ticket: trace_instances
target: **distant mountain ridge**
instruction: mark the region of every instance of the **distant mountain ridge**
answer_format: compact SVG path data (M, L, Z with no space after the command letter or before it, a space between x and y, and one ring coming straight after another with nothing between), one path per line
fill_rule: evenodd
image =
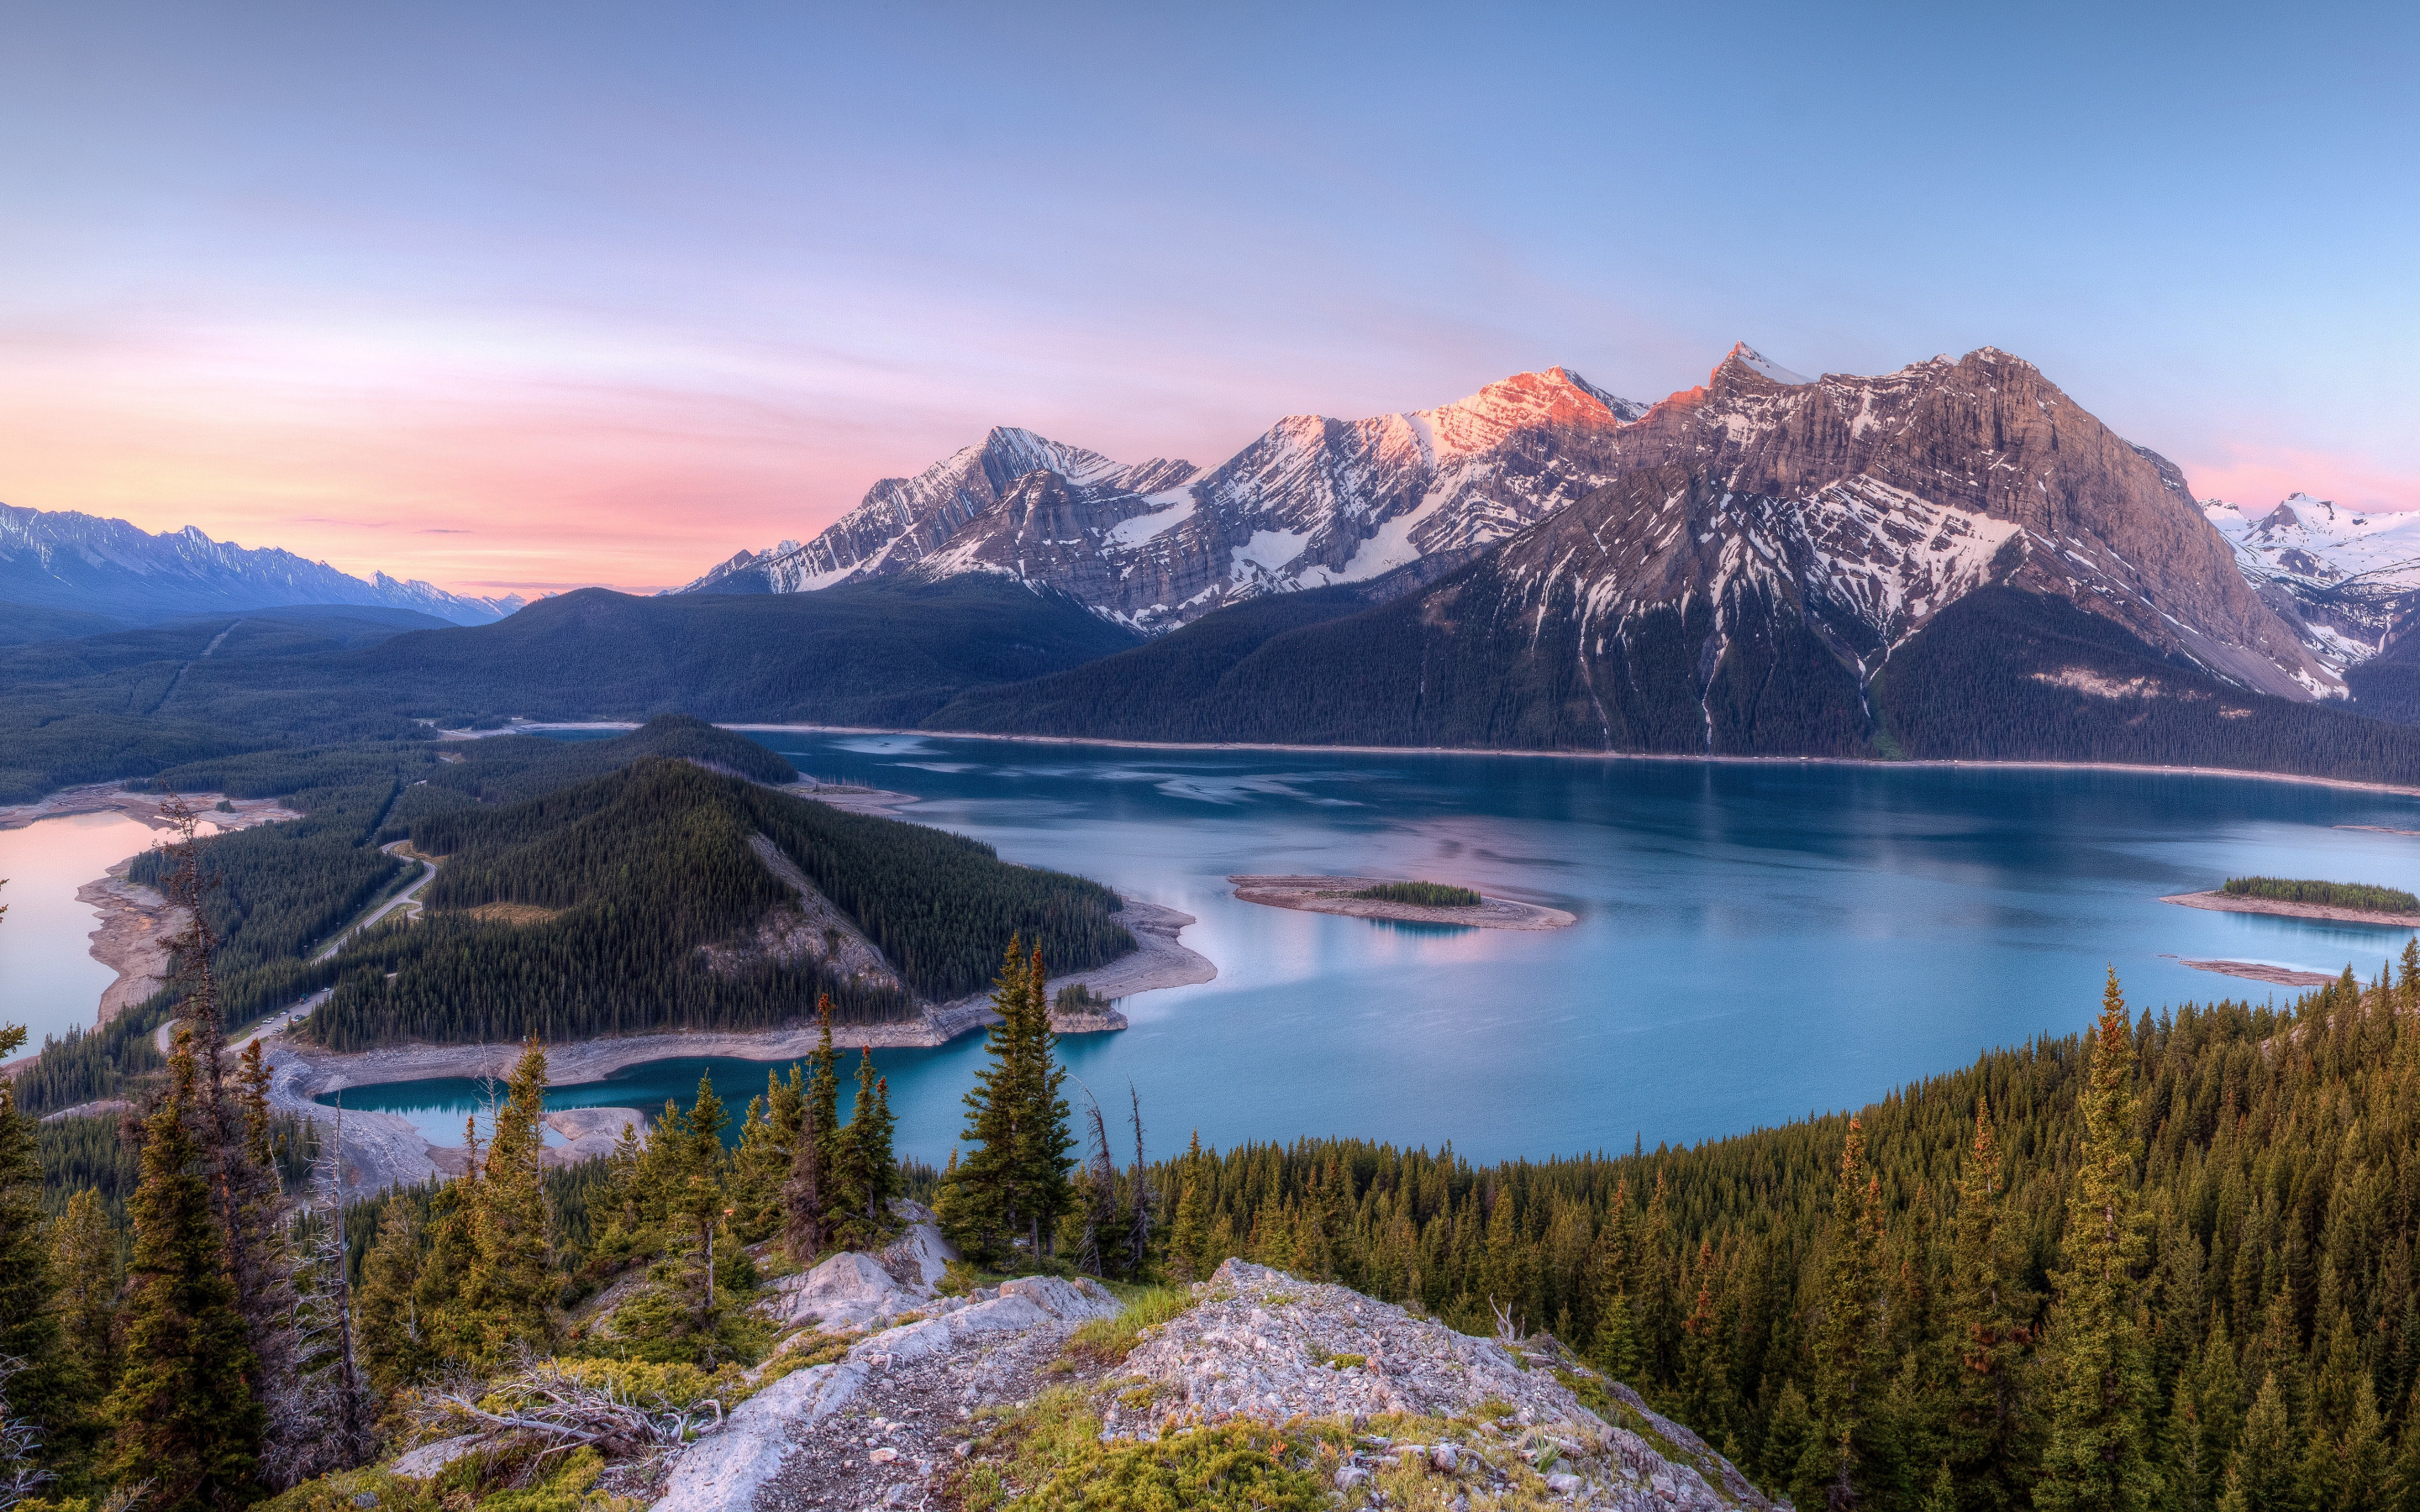
M913 478L879 481L859 507L810 541L740 553L679 592L807 592L859 579L896 575L933 579L984 571L1046 583L1076 594L1106 616L1147 632L1166 631L1221 607L1264 594L1369 580L1412 566L1430 579L1578 499L1614 475L1606 439L1648 409L1559 368L1505 378L1453 405L1357 421L1288 416L1234 456L1210 470L1161 458L1132 467L1017 429L1003 428Z
M810 542L740 554L682 592L802 592L861 577L997 574L1057 587L1117 622L1157 635L1253 596L1349 582L1413 593L1610 489L1614 508L1596 524L1626 536L1630 559L1598 561L1585 618L1616 602L1642 610L1641 592L1720 601L1738 585L1762 581L1859 685L1931 616L1987 583L2062 597L2229 683L2297 700L2343 696L2344 639L2249 580L2171 462L2118 436L2030 365L1996 348L1927 360L1885 375L1804 377L1739 344L1700 385L1650 406L1612 395L1562 368L1514 376L1451 406L1355 422L1291 416L1216 469L1159 460L1130 468L1023 431L1002 430L911 480L885 480L860 507ZM1628 479L1679 466L1693 479L1695 548L1671 555L1673 518L1646 531L1662 503L1619 492ZM1611 548L1594 536L1565 543L1587 558ZM1721 613L1702 656L1720 660Z
M373 605L419 610L460 625L492 623L516 611L525 601L519 595L491 598L461 596L419 580L398 580L380 571L365 580L276 548L250 548L214 540L195 528L153 534L121 519L0 504L0 602L101 615L134 624L151 624L198 614L302 605Z

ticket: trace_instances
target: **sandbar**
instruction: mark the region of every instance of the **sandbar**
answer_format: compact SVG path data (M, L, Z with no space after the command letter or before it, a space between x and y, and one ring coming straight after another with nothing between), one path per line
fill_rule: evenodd
M1575 916L1565 911L1484 895L1481 903L1470 906L1430 906L1346 896L1394 879L1352 876L1233 875L1227 879L1235 886L1234 896L1240 901L1278 907L1366 918L1519 931L1541 931L1566 927L1575 922Z
M2163 897L2160 902L2212 911L2261 915L2405 929L2420 929L2420 914L2357 909L2232 894L2213 890Z
M2237 977L2280 986L2311 987L2327 985L2338 979L2324 973L2311 972L2260 963L2222 960L2203 960L2171 957L2189 968Z

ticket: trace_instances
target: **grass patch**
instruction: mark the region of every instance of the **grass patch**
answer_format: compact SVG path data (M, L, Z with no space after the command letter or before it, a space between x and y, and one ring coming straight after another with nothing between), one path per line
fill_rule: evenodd
M485 921L521 927L542 924L557 917L563 910L547 908L536 905L518 903L504 902L484 903L459 911L466 917Z
M1351 898L1433 907L1467 907L1480 905L1483 901L1481 894L1466 887L1425 881L1410 881L1381 884L1351 893Z
M2408 891L2366 884L2252 876L2226 879L2221 890L2226 895L2384 912L2420 912L2420 898Z
M1188 1310L1196 1302L1188 1287L1157 1287L1138 1289L1116 1318L1086 1321L1070 1336L1064 1351L1068 1357L1086 1359L1108 1367L1122 1363L1139 1343L1142 1331L1164 1323Z
M1047 1508L1053 1512L1167 1512L1177 1507L1213 1512L1326 1512L1336 1446L1318 1434L1294 1433L1242 1420L1146 1441L1100 1441L1101 1421L1079 1393L1063 1389L1046 1394L986 1438L976 1460L959 1473L952 1489L964 1512Z
M1359 1366L1365 1366L1368 1363L1367 1356L1360 1354L1337 1354L1329 1357L1322 1363L1328 1368L1340 1371Z

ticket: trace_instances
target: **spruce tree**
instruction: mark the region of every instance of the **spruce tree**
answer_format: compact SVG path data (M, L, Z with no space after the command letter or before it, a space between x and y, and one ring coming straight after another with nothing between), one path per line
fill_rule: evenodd
M2042 1512L2128 1512L2155 1505L2162 1481L2150 1450L2147 1415L2156 1394L2139 1328L2136 1276L2148 1242L2135 1216L2132 1026L2114 968L2108 976L2101 1017L2092 1035L2089 1071L2078 1096L2083 1130L2078 1167L2068 1186L2067 1223L2045 1344L2050 1432L2034 1500Z
M1179 1284L1207 1279L1204 1251L1208 1237L1205 1226L1205 1198L1202 1191L1202 1152L1198 1130L1193 1133L1180 1176L1181 1184L1179 1199L1169 1242L1167 1265L1170 1278Z
M814 1071L801 1101L799 1130L794 1139L790 1172L783 1190L784 1243L794 1260L800 1265L813 1265L831 1240L829 1213L837 1185L833 1166L838 1134L836 1057L832 1045L830 998L825 995L818 1000L819 1047L811 1058Z
M167 1092L146 1122L140 1182L129 1206L134 1232L125 1319L125 1365L106 1410L115 1437L108 1478L122 1487L147 1486L146 1512L211 1512L256 1495L256 1469L263 1432L262 1411L251 1390L254 1368L223 1232L206 1175L210 1162L191 1126L200 1093L194 1031L180 1026L169 1064Z
M723 1104L713 1088L710 1076L702 1073L696 1100L687 1117L683 1145L678 1153L677 1178L670 1197L670 1211L694 1242L700 1331L711 1334L719 1304L715 1290L716 1232L725 1208L721 1180L722 1151L721 1134L728 1119Z
M1053 1057L1056 1037L1049 1026L1045 965L1038 949L1030 955L1022 1004L1024 1018L1018 1044L1027 1068L1019 1080L1029 1101L1015 1134L1015 1157L1025 1199L1030 1251L1036 1261L1048 1258L1047 1237L1054 1233L1058 1218L1071 1209L1076 1198L1071 1176L1077 1163L1070 1155L1077 1143L1070 1127L1071 1108L1062 1092L1067 1072Z
M987 1032L985 1063L962 1101L969 1111L960 1142L972 1147L941 1194L940 1215L952 1237L973 1259L998 1260L1009 1238L1031 1218L1038 1230L1028 1155L1033 1144L1026 1130L1039 1099L1029 1024L1032 983L1019 939L1012 937L993 990L992 1007L1002 1021Z
M463 1282L460 1306L476 1340L479 1360L494 1362L523 1347L544 1352L556 1336L551 1226L541 1172L543 1103L548 1066L542 1045L534 1038L526 1042L495 1120L469 1216L471 1268Z
M2278 1377L2273 1373L2265 1378L2245 1418L2237 1449L2227 1469L2221 1507L2242 1507L2250 1512L2304 1512L2299 1464L2300 1454Z
M63 1346L73 1358L94 1399L105 1397L114 1385L118 1358L114 1338L120 1282L120 1259L117 1237L104 1211L100 1191L89 1188L75 1193L53 1228L54 1272L58 1280L57 1307Z
M851 1119L838 1137L836 1223L843 1242L866 1250L879 1246L889 1226L888 1204L896 1188L896 1165L892 1152L892 1122L887 1103L887 1084L878 1077L869 1046L861 1049Z
M414 1302L421 1264L422 1233L414 1204L400 1195L391 1196L381 1209L378 1231L365 1256L358 1310L363 1359L374 1391L388 1396L418 1380L434 1362Z
M32 1119L18 1108L14 1081L0 1077L0 1359L11 1363L12 1374L5 1386L11 1420L28 1425L42 1443L46 1460L54 1465L80 1460L91 1445L88 1414L94 1383L64 1335L55 1303L59 1283L40 1207L42 1179ZM23 1045L27 1032L18 1026L0 1026L0 1060Z
M1948 1425L1950 1467L1963 1504L1978 1512L1995 1512L2024 1504L2027 1448L2022 1393L2031 1302L2015 1279L2002 1233L2001 1160L1987 1102L1978 1098L1974 1134L1960 1183L1960 1198L1953 1227L1945 1323L1954 1368Z
M1882 1388L1882 1343L1886 1322L1882 1297L1880 1198L1877 1181L1865 1164L1866 1142L1860 1119L1852 1118L1844 1143L1829 1234L1823 1311L1815 1343L1815 1392L1812 1406L1817 1431L1796 1480L1801 1489L1820 1488L1826 1505L1838 1512L1861 1504L1872 1470L1872 1429Z

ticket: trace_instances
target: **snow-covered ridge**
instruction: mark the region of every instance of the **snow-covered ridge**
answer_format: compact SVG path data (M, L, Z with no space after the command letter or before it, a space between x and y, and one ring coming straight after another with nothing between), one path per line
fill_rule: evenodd
M252 548L212 539L196 528L152 534L122 519L0 505L0 601L84 609L145 624L183 614L297 605L372 605L415 609L462 625L486 624L511 614L524 604L520 595L494 598L462 596L420 580L398 580L381 572L365 580L276 548Z
M2242 576L2282 612L2296 618L2317 657L2337 672L2375 655L2405 628L2406 621L2420 605L2420 512L2355 511L2298 491L2273 507L2252 509L2216 498L2202 501L2203 516L2230 547Z
M915 477L877 482L856 510L809 541L737 554L682 591L805 592L864 578L998 572L1065 588L1107 616L1147 629L1167 629L1245 596L1367 579L1425 561L1459 561L1565 506L1609 477L1600 442L1648 409L1559 367L1510 377L1451 404L1349 422L1318 415L1287 416L1233 457L1206 471L1178 460L1130 465L1008 426ZM1054 488L1027 486L1036 473L1057 478Z

